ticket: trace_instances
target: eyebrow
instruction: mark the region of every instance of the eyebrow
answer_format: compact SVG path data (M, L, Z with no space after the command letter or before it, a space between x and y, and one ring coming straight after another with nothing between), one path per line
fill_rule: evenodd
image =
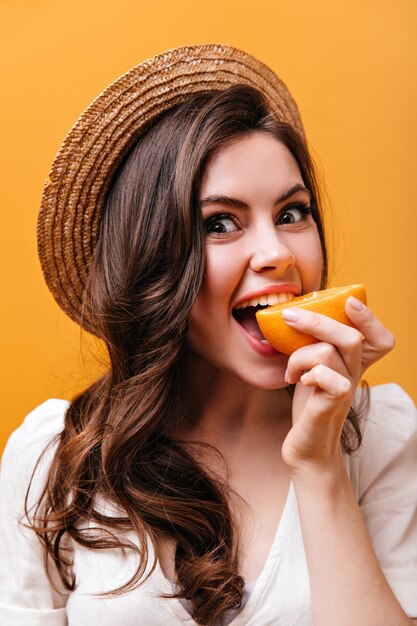
M227 196L213 194L200 200L200 207L202 208L207 205L216 204L220 204L230 206L239 209L246 209L250 207L247 203L240 199ZM288 199L298 192L306 192L311 199L311 193L304 185L297 183L289 188L286 192L283 193L275 200L274 205L280 204Z

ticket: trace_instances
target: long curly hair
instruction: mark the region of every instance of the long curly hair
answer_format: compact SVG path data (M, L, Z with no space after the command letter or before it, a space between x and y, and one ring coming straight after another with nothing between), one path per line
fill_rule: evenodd
M200 183L206 162L227 141L256 131L269 133L285 144L294 156L312 198L312 213L320 236L324 260L323 287L326 283L327 259L319 194L312 163L303 138L292 128L276 120L259 92L242 85L214 94L199 95L165 113L138 139L113 179L103 215L98 243L89 271L89 279L84 296L84 308L108 348L109 368L105 375L73 400L67 411L45 487L35 510L30 513L32 526L45 546L46 562L53 561L67 590L73 590L76 584L66 539L92 549L111 548L135 549L123 537L123 532L132 528L140 539L136 574L122 587L104 592L118 595L139 586L153 568L149 567L148 539L156 549L159 532L175 540L176 596L190 601L193 619L200 624L212 624L228 609L240 607L244 582L238 571L237 535L228 502L228 488L201 466L181 442L172 435L183 414L180 391L181 369L190 312L202 282L204 267L204 235L198 199ZM360 445L360 430L354 410L350 411L341 440L346 453ZM120 515L107 515L97 504L100 498L115 505ZM94 533L81 524L85 520L94 522Z

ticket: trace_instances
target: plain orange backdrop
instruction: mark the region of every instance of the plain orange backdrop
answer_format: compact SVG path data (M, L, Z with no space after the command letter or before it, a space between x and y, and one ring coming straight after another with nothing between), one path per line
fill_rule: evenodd
M395 351L371 369L365 378L373 385L395 380L417 400L416 366L415 289L417 203L416 164L417 111L417 4L416 0L266 0L257 4L250 0L182 0L147 3L127 0L0 0L1 127L1 298L1 387L0 450L8 436L31 408L49 397L70 398L100 371L94 357L95 343L81 338L77 327L61 312L43 282L36 251L36 220L43 183L65 133L90 101L109 83L132 66L154 54L179 45L204 42L224 42L245 49L271 66L285 80L299 105L311 147L325 185L332 285L365 282L371 307L398 338Z

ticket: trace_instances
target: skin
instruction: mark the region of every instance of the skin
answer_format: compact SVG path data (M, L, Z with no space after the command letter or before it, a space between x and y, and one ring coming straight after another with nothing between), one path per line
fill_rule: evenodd
M232 309L237 300L253 290L280 283L296 284L301 294L319 288L322 265L320 244L315 224L308 213L301 219L294 204L309 202L309 193L301 189L277 204L277 199L295 185L304 185L296 162L287 149L272 136L258 132L222 147L208 163L201 187L202 214L207 226L206 269L203 284L192 314L188 343L187 396L189 420L180 436L213 444L228 462L223 463L216 454L199 450L199 461L227 481L236 496L229 502L239 528L241 573L248 582L258 576L265 563L292 480L296 493L310 579L314 626L400 626L416 622L405 615L385 580L374 552L341 457L340 433L360 379L367 368L393 348L395 339L366 306L359 308L355 299L347 301L346 311L356 328L350 328L319 314L291 308L296 317L286 323L321 340L298 350L289 358L281 354L265 355L256 350L233 319ZM167 575L173 575L172 546L161 550L161 564ZM212 200L219 195L240 200L240 207L227 201ZM285 388L289 382L296 385L292 404ZM213 215L233 213L233 217L219 217L213 223Z
M234 374L241 380L261 388L281 388L287 386L284 377L288 358L279 353L268 359L254 351L242 335L241 328L231 316L233 305L248 294L278 283L294 284L300 294L319 288L322 269L322 255L320 241L312 215L302 216L298 204L309 205L310 196L304 185L297 163L287 149L270 135L257 133L230 145L217 153L207 166L201 188L202 215L211 231L207 236L205 277L193 311L188 341L194 352L219 369ZM275 201L296 186L301 188L284 201ZM226 199L235 199L247 206L237 207ZM223 229L225 233L214 232Z

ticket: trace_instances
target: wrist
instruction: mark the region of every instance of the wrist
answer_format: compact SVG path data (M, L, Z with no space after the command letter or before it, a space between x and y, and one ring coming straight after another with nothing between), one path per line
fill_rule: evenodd
M290 476L295 488L300 490L305 488L309 490L327 492L339 491L343 485L350 485L350 481L346 469L341 449L337 454L327 459L312 459L300 461L298 464L288 468Z

